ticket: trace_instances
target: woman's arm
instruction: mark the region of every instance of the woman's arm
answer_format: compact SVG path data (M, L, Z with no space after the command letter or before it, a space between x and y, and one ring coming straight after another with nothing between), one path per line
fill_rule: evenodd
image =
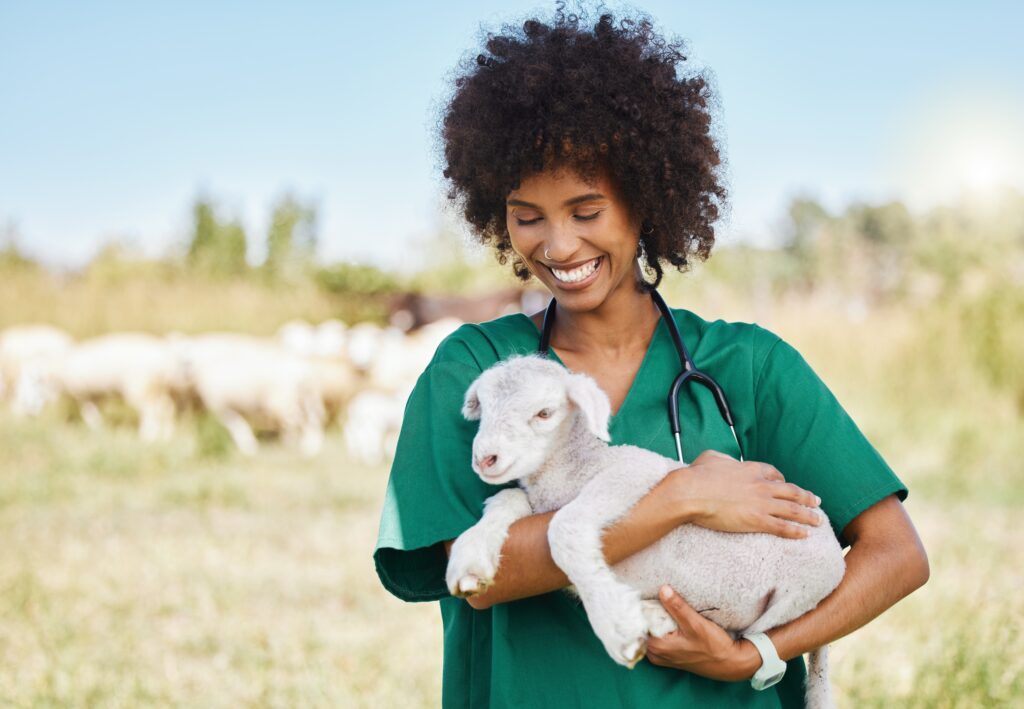
M843 537L852 545L846 557L846 572L840 585L812 611L767 633L782 660L787 660L831 642L861 627L925 583L930 572L926 553L915 529L903 506L895 496L888 496L860 514L844 528ZM663 593L662 602L680 625L680 630L659 639L650 639L647 657L655 664L683 669L714 679L733 681L750 678L761 664L760 656L750 641L732 639L723 629L698 614L675 593L668 597Z
M767 464L749 462L742 463L716 451L706 451L688 467L673 471L644 497L625 517L606 531L603 537L605 556L609 564L615 564L651 544L679 525L692 522L724 531L743 532L767 532L790 538L805 536L805 529L795 523L818 524L816 496L785 481L777 469ZM502 548L501 561L493 583L486 592L466 599L474 608L483 609L495 604L541 594L562 588L570 582L551 559L546 533L552 512L528 517L514 523ZM446 541L446 551L450 551L452 541Z

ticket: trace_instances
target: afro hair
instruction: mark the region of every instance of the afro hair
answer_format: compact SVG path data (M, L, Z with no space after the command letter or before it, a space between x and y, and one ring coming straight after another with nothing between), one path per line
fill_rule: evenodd
M529 175L549 169L572 169L585 180L603 173L610 178L641 225L640 239L651 288L661 283L664 262L685 271L692 258L707 259L714 243L714 225L725 205L727 193L722 183L722 160L712 132L713 95L705 75L684 72L683 42L663 39L646 16L618 19L604 12L591 28L583 15L566 12L560 3L551 22L532 19L487 35L483 51L462 65L454 80L454 92L443 113L440 134L449 199L456 203L477 237L496 248L499 262L506 263L511 255L516 275L526 281L530 273L513 251L506 225L506 197Z

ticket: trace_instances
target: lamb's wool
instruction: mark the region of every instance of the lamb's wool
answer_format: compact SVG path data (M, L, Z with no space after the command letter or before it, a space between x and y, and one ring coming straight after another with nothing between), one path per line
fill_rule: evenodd
M841 549L826 519L803 540L790 540L767 534L728 534L684 524L649 547L610 569L604 559L600 536L679 463L635 446L607 446L610 403L594 381L538 356L512 358L485 371L467 391L463 414L481 422L473 447L473 469L488 483L499 484L517 479L523 490L505 490L488 500L482 520L458 538L452 548L446 580L454 595L474 595L492 584L509 526L523 516L558 509L548 529L553 559L573 582L595 631L613 660L630 667L643 657L647 635L662 636L676 627L657 599L658 588L669 583L698 611L734 634L763 632L809 612L839 584L845 570ZM810 673L807 690L808 707L831 706L825 671ZM811 659L813 665L824 664L824 657Z

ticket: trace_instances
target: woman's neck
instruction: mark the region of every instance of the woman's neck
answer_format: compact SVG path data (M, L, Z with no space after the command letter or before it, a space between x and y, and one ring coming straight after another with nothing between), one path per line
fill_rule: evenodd
M631 284L630 288L623 288L609 295L601 306L591 311L573 313L557 307L552 345L557 349L569 352L594 351L619 352L636 348L640 345L646 347L658 323L659 313L650 295Z

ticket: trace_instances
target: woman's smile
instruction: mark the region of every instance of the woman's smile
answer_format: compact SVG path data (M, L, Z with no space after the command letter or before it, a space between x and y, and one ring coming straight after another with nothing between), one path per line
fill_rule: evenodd
M563 266L548 265L548 268L563 289L576 290L584 288L588 286L597 279L604 258L599 256L582 263Z

